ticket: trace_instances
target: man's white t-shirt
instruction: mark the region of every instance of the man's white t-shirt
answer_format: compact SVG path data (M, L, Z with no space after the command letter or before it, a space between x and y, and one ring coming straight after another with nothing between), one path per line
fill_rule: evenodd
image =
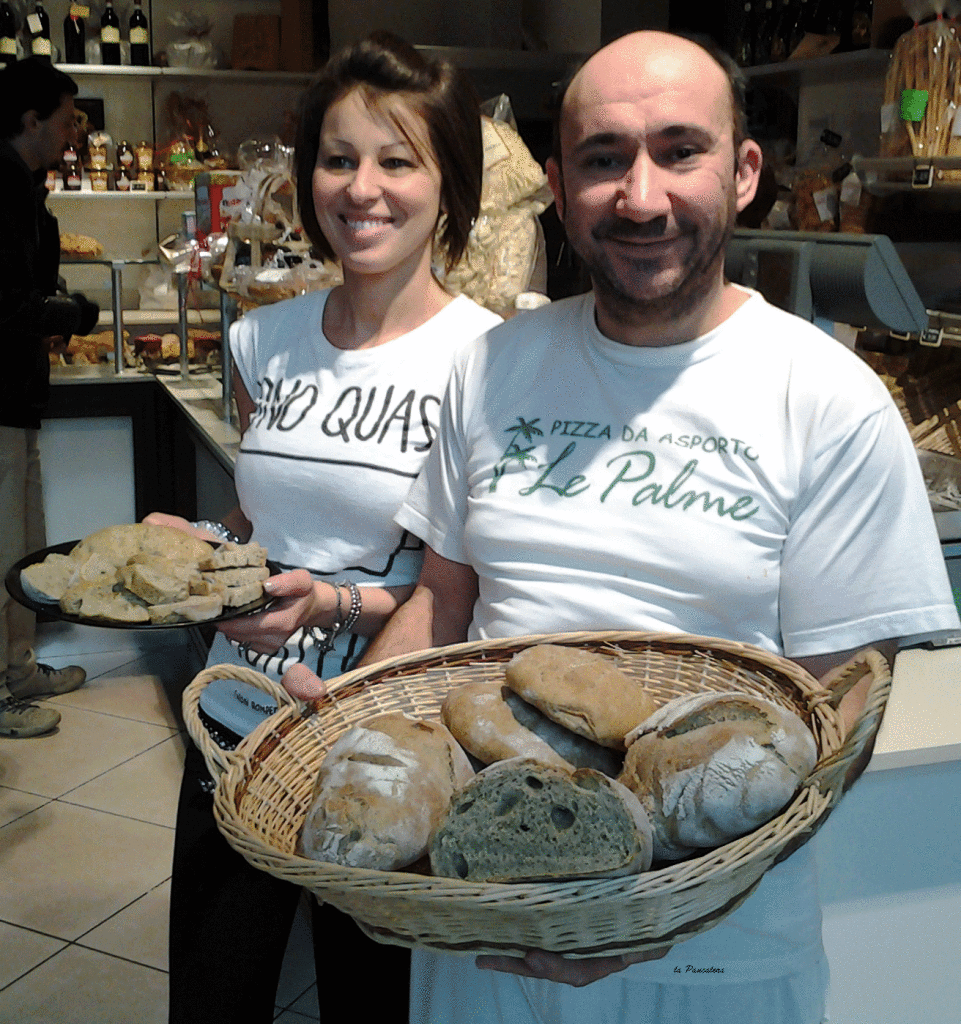
M689 343L660 348L636 348L610 341L596 328L592 295L576 297L516 318L481 338L456 359L437 442L396 520L443 556L474 567L480 584L470 639L591 629L665 630L728 638L794 657L845 650L877 640L957 628L958 619L917 459L902 419L882 383L868 366L828 335L754 294L720 327ZM674 948L665 960L631 966L628 976L668 984L751 982L801 971L821 957L820 918L809 846L768 873L757 892L722 924ZM724 971L690 972L687 965Z

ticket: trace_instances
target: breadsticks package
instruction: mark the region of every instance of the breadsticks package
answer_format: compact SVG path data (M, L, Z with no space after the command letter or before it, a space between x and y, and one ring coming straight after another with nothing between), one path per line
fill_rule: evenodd
M483 105L486 112L483 120L484 174L480 211L471 233L467 249L459 261L443 278L445 286L455 294L461 293L502 316L508 317L516 313L518 296L529 291L546 293L546 268L543 232L538 217L553 201L546 175L518 133L507 96L501 96Z
M961 44L956 23L935 11L913 12L915 16L936 13L936 19L917 24L896 41L886 77L881 119L880 155L886 157L906 156L935 157L961 154L961 120L958 116L961 97Z

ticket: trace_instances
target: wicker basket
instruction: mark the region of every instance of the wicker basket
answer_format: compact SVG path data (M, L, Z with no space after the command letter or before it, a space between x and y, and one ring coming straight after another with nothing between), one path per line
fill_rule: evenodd
M318 702L300 706L262 675L258 684L284 705L229 754L211 744L195 715L199 694L210 679L234 676L257 683L256 674L224 665L204 670L184 694L185 717L192 736L200 743L217 782L214 801L217 823L229 843L256 867L303 887L354 917L370 936L384 942L457 952L517 954L534 946L575 956L611 955L640 951L680 942L710 928L746 900L767 869L811 838L842 794L845 776L877 729L891 685L885 659L871 650L854 662L831 693L795 664L748 645L685 635L612 632L564 634L462 644L385 661L329 681L329 694ZM505 662L529 644L548 641L609 653L626 673L642 679L661 702L689 692L736 690L763 696L798 712L814 731L820 758L815 770L784 811L763 827L727 845L675 864L625 878L557 883L473 883L421 874L349 868L309 860L294 853L317 771L328 747L351 725L380 711L401 710L419 717L435 717L447 688L471 680L502 678ZM835 705L841 693L868 672L872 676L866 709L846 741Z

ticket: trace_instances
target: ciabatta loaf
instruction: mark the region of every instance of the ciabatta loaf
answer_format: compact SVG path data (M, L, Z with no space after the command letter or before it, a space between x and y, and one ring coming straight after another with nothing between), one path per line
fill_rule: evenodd
M576 733L612 749L623 751L627 734L654 711L656 703L642 684L619 670L613 658L565 645L539 644L521 651L506 666L506 684L524 700L536 707L551 719Z
M678 860L699 849L717 847L766 823L784 808L817 762L817 747L813 734L799 716L773 702L742 693L709 693L678 698L666 704L627 737L629 744L620 780L640 797L654 828L654 860Z
M430 861L433 874L473 881L505 882L614 877L645 871L650 865L652 853L651 827L639 800L617 781L589 768L570 771L525 758L501 761L482 770L454 796L449 809L430 841Z
M621 769L623 759L614 752L575 733L554 722L499 681L473 681L450 689L441 706L441 719L465 750L486 765L519 756L528 757L544 763L571 770L575 768L593 768L615 777Z
M443 816L455 790L474 774L466 755L443 725L394 712L377 715L347 730L331 747L321 765L297 848L307 858L356 867L395 871L425 856L430 835Z

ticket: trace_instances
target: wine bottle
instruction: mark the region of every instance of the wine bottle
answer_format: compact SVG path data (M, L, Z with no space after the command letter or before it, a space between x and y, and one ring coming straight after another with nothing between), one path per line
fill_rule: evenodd
M745 0L742 7L740 20L734 46L733 56L736 62L742 67L751 66L754 62L754 42L755 20L751 0Z
M27 25L30 36L30 51L32 55L50 60L52 55L50 32L50 21L49 16L40 0L36 0L33 13L27 16Z
M15 13L8 0L1 0L0 5L0 63L5 64L14 63L17 59L17 25Z
M147 18L142 8L142 0L134 0L134 7L129 20L130 59L133 66L148 66L150 62L149 27Z
M113 6L112 0L106 0L106 6L101 19L101 62L105 65L119 65L121 61L120 34L120 24L118 16Z
M871 43L873 20L873 0L854 0L852 7L850 22L850 49L856 50L870 47Z
M775 0L771 17L769 41L769 51L768 58L770 63L776 63L787 59L788 54L787 49L788 44L785 35L785 24L788 7L788 0Z
M82 64L86 63L85 42L85 19L89 14L89 8L78 4L71 4L67 14L64 19L64 60L70 64Z
M773 55L774 41L777 25L777 18L774 4L774 0L763 0L759 12L755 35L753 60L756 65L770 64L774 59Z

